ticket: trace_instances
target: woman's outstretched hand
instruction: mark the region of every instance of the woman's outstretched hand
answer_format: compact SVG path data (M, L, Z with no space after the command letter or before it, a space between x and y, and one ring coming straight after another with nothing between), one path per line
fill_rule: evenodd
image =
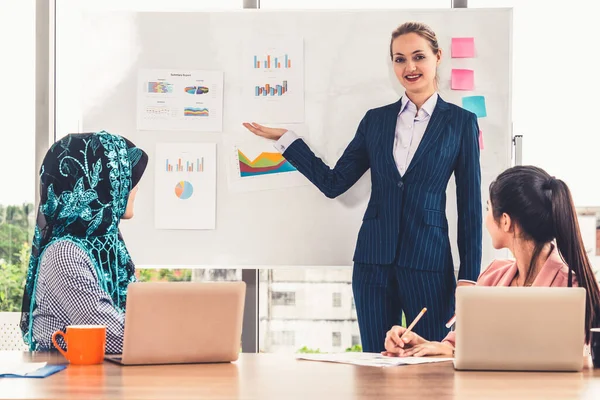
M243 126L256 135L268 139L274 140L278 140L283 134L287 132L287 129L277 128L271 128L263 126L257 123L253 122L254 123L243 123Z

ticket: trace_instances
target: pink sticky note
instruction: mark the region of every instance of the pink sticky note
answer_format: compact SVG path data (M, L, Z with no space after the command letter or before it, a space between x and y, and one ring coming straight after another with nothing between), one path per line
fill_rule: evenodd
M475 51L474 38L469 37L467 38L452 38L451 50L451 54L452 58L471 58L475 57Z
M479 146L480 150L483 150L484 148L484 144L482 135L482 131L480 129L479 132Z
M474 89L474 71L466 69L452 69L451 82L451 90L468 90L470 91Z

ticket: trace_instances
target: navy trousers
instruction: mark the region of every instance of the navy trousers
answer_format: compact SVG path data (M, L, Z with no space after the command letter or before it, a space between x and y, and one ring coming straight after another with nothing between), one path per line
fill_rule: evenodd
M384 350L384 342L387 331L394 325L400 325L403 311L406 317L407 326L416 317L424 306L428 310L412 330L427 340L440 341L448 334L449 329L445 327L446 322L454 315L456 282L453 271L442 272L418 270L400 267L396 265L378 265L354 263L352 285L360 332L363 352L379 352Z

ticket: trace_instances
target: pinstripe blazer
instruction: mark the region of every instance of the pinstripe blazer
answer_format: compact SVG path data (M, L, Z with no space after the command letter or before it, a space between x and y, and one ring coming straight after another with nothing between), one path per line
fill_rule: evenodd
M324 193L328 197L333 198L345 192L370 168L372 185L371 195L359 233L354 258L355 262L370 264L390 264L395 261L399 266L422 270L441 271L454 270L448 234L448 223L445 212L446 204L446 188L453 172L456 180L458 215L458 244L461 265L458 278L476 281L480 272L482 236L481 174L480 169L477 119L474 114L439 98L422 139L404 175L400 176L393 154L397 117L400 110L401 101L368 111L360 123L355 136L332 170L301 140L295 140L283 153L284 157Z

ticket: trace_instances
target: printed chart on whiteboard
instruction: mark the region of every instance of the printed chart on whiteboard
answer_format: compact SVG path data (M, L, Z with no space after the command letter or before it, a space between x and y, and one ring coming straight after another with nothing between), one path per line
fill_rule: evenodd
M308 181L278 152L274 148L271 142L263 139L254 139L256 140L235 143L228 146L229 155L228 166L229 186L232 191L247 191L268 190L307 185Z
M221 132L222 128L223 102L223 73L219 71L209 71L193 70L189 71L153 70L139 70L138 80L137 115L138 130L170 130L214 132Z
M156 145L155 162L155 228L160 229L215 229L216 209L216 143L160 143Z
M269 123L304 123L304 100L303 41L302 37L270 36L255 36L245 44L243 59L244 83L244 103L246 120Z

